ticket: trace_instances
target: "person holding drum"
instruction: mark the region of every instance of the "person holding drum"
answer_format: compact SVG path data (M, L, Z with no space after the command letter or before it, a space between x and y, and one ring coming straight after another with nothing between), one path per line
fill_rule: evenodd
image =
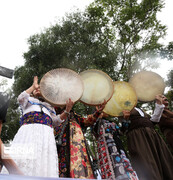
M140 109L136 107L130 111L124 110L123 113L124 119L130 121L129 126L127 130L127 140L128 148L131 159L132 165L136 171L139 179L144 179L149 180L147 179L158 180L168 180L173 178L173 172L172 170L173 166L172 161L173 163L173 157L164 141L160 136L154 129L154 125L159 122L161 115L163 111L164 107L162 100L162 95L157 95L156 100L155 109L153 115L151 116Z
M58 156L57 152L53 126L58 126L66 119L67 115L70 111L74 103L69 99L66 104L66 113L65 112L61 114L56 115L54 107L49 104L48 102L44 101L41 95L38 83L38 78L39 77L35 76L31 87L21 93L18 97L18 101L22 109L21 126L18 131L13 140L11 149L15 148L11 155L20 169L24 175L31 176L56 177L58 177ZM5 169L2 169L2 173L6 173Z
M109 115L107 113L103 112L99 117L93 127L93 134L95 135L97 142L98 161L101 171L100 170L102 179L110 179L115 180L113 179L132 180L138 180L137 174L136 173L133 169L129 160L126 155L122 142L120 138L120 134L119 130L120 130L119 126L114 122L110 120L107 119L109 119Z
M165 107L160 120L159 125L160 128L162 132L166 138L166 140L172 152L173 152L173 112L170 111L168 105L169 105L168 100L164 95L162 96L163 100L162 99L164 106L165 104Z
M84 135L84 130L88 127L93 125L96 121L105 106L106 102L104 101L94 113L85 117L85 118L77 114L72 110L68 113L64 111L68 116L68 121L64 122L65 124L66 125L57 126L55 129L57 135L62 134L62 136L56 138L57 142L58 153L59 161L59 171L60 177L79 178L84 179L82 178L89 179L97 179L95 178L90 158L88 154L86 142ZM63 111L63 109L57 108L57 111Z

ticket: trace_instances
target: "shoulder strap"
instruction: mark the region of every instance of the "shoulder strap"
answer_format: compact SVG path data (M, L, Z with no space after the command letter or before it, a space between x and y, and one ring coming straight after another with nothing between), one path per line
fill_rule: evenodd
M51 113L55 114L56 116L56 112L53 111L44 105L40 103L36 103L31 101L27 101L31 104L34 105L38 105L44 107Z

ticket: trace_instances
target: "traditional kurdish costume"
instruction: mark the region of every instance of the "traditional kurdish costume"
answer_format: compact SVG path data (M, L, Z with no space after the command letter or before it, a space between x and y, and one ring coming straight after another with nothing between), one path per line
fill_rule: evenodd
M90 115L89 114L87 118L82 118L82 117L73 112L71 112L69 118L69 120L63 132L62 139L61 138L62 144L58 146L59 167L59 176L62 177L80 178L91 179L95 179L90 159L88 154L86 142L82 129L92 125L96 120L100 114L100 113L96 112L94 115ZM55 132L59 135L61 133L63 124L61 124L61 126L55 128Z
M134 108L131 112L129 119L131 122L128 129L127 136L128 149L130 154L132 165L136 171L140 180L171 180L173 177L173 170L172 172L173 166L173 157L170 152L165 142L155 130L154 128L155 120L159 120L162 113L164 106L160 107L160 111L159 108L158 104L156 107L157 113L156 113L151 117L147 114L141 110L137 108Z
M24 175L33 176L54 177L58 177L58 158L55 139L54 134L54 130L52 127L53 125L57 126L64 121L60 120L60 116L56 114L54 108L49 104L45 102L42 102L35 98L30 96L25 90L19 95L18 100L22 109L23 113L21 120L21 126L18 131L13 140L11 147L12 150L14 150L10 155L24 174ZM2 173L6 172L6 168L3 168Z
M166 138L166 140L172 152L173 152L173 112L172 112L168 109L167 108L165 109L164 110L160 120L159 125L162 132Z
M118 131L119 127L113 122L111 122L107 120L102 119L98 119L97 123L95 124L93 128L96 139L98 144L97 143L98 159L98 163L100 167L101 171L101 175L102 179L117 180L130 180L128 179L134 180L138 180L138 178L135 172L132 168L129 160L126 156L122 143L119 137L119 133Z

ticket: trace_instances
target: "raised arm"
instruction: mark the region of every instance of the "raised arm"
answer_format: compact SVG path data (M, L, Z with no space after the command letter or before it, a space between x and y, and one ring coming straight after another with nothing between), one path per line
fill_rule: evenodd
M64 111L63 110L63 114L62 112L60 116L61 120L62 120L66 119L68 115L69 115L72 108L74 104L74 102L69 98L70 99L66 101L66 107Z
M39 90L38 79L38 77L36 76L34 76L33 83L31 87L30 87L25 91L29 94L31 94L35 89L36 91Z
M155 100L156 101L155 106L154 112L150 119L152 122L159 122L163 112L165 105L163 103L163 95L159 94L160 95L156 95Z
M97 119L103 111L103 109L104 109L107 102L105 99L104 101L101 105L97 106L96 107L96 111L92 114L87 116L87 118L81 118L80 120L81 124L82 122L85 127L87 127L93 125L96 121Z
M52 116L54 126L58 126L65 121L70 114L70 112L74 104L74 102L69 98L66 102L66 108L65 109L61 114L53 115Z
M26 90L21 93L18 97L17 100L21 106L22 108L23 106L23 108L27 106L28 101L28 97L29 98L31 93L35 94L36 96L41 95L40 92L38 82L38 78L36 75L33 80L33 84Z

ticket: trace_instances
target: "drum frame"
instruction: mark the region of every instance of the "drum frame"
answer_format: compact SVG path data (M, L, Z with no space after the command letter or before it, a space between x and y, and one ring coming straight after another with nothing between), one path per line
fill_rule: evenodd
M104 77L108 77L106 78L110 80L110 82L112 82L112 93L111 93L109 98L106 99L106 101L109 101L111 98L114 92L114 87L113 80L111 78L111 77L101 70L95 69L90 69L86 70L78 74L81 76L82 79L82 74L86 73L87 72L98 72L104 75L106 76ZM103 102L97 103L88 103L82 100L81 101L82 96L80 99L80 102L86 105L93 106L97 106L103 103L104 102L104 98L102 101ZM85 92L85 89L84 90Z
M56 103L52 102L46 97L45 96L43 92L42 94L42 84L44 80L44 78L47 78L45 77L50 75L48 74L52 71L57 71L55 70L64 71L62 70L69 72L70 72L76 76L79 80L81 83L81 87L82 91L80 95L74 100L73 98L72 101L75 102L79 101L79 100L81 97L83 93L84 87L84 85L82 79L78 73L70 69L64 68L55 68L57 69L53 69L44 74L45 75L41 78L40 85L40 91L42 96L45 100L46 101L52 105L54 106L61 107L65 106L66 104L66 102L62 103ZM69 98L71 98L70 96Z

